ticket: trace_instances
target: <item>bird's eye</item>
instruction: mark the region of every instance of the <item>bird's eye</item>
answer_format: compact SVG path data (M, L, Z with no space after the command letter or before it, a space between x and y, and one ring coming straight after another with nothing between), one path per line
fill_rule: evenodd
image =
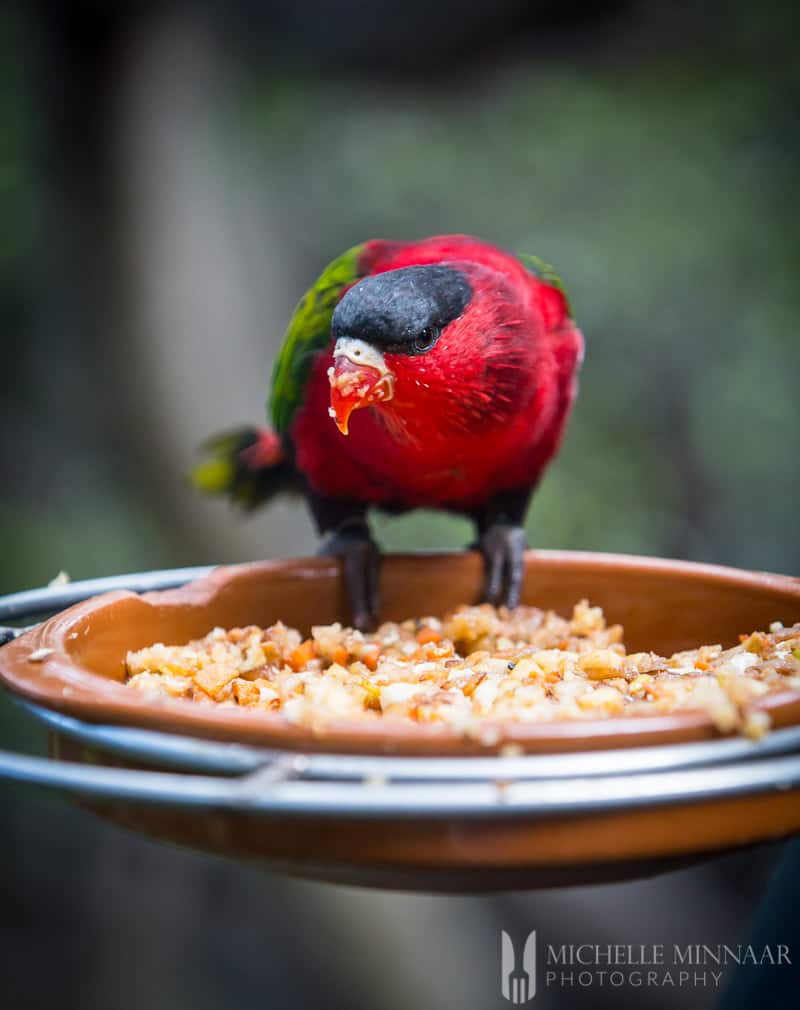
M413 346L415 351L421 353L427 351L434 345L440 334L440 330L436 326L425 327L414 339Z

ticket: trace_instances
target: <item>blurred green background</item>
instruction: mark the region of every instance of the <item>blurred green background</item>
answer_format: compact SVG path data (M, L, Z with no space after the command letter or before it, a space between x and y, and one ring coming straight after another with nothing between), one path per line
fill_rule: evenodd
M796 517L800 447L800 300L795 203L798 151L795 122L798 92L788 9L719 4L677 14L667 5L632 3L546 27L530 26L457 59L418 36L413 60L380 74L347 61L315 67L260 55L201 7L145 20L136 32L101 23L87 39L68 23L66 40L23 11L4 15L0 59L3 73L0 280L4 305L2 561L0 590L41 584L63 568L76 577L147 568L308 552L315 548L311 526L295 507L279 506L249 521L189 494L182 480L199 440L220 427L263 417L272 361L294 302L329 259L357 240L463 231L546 257L563 273L588 344L581 391L562 454L536 495L528 523L532 545L659 554L791 572L800 564ZM466 523L420 514L377 523L387 548L460 545L471 535Z
M307 553L316 547L311 524L298 507L281 503L248 520L190 494L182 478L204 436L234 423L262 420L272 362L293 305L327 260L358 240L462 231L547 258L562 272L588 343L581 391L562 453L535 496L528 525L533 546L648 553L795 573L800 569L797 502L800 489L800 298L796 200L799 159L795 5L728 3L458 3L411 0L397 8L347 0L335 6L305 0L293 6L208 2L191 4L10 4L0 14L0 324L2 335L0 458L0 593L42 584L64 569L74 578L151 568ZM659 881L524 899L400 899L287 883L127 837L23 791L4 789L3 956L27 971L63 913L89 924L83 941L74 938L59 979L14 987L14 1006L68 1006L409 1006L408 959L416 965L417 1003L427 1007L495 1005L494 945L499 925L547 918L568 933L580 921L632 943L642 930L678 943L687 907L700 923L687 941L727 940L744 930L772 862L769 850ZM465 522L425 513L375 522L387 549L462 546L472 535ZM273 946L279 988L243 970L236 924ZM218 969L240 982L226 991L203 954L214 936L200 927L223 908L228 940ZM457 1004L438 983L426 955L456 958L465 973ZM711 1007L714 993L653 994L653 1006ZM380 923L375 984L358 978L360 953ZM28 742L26 723L3 707L3 741ZM636 1006L636 994L592 992L583 1005ZM127 968L122 949L143 942L146 980ZM393 958L391 945L423 919L419 943ZM338 971L335 981L311 985L298 965ZM166 957L167 934L183 953Z

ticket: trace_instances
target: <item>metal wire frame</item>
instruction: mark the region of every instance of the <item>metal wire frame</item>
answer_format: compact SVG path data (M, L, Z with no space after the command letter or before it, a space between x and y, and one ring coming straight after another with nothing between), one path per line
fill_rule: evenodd
M289 756L296 759L295 774L301 778L358 782L378 775L393 781L444 781L543 780L622 775L713 766L745 760L763 759L800 750L800 726L777 730L756 742L738 736L714 741L590 752L538 755L470 757L403 757L380 755L308 753L304 754L200 739L138 728L89 724L75 718L19 700L18 705L52 731L103 752L155 764L161 767L229 775L245 774Z
M250 814L374 818L420 818L443 819L457 816L474 818L539 817L568 814L575 815L725 799L751 794L800 789L800 756L795 755L707 768L617 776L602 776L532 781L451 782L331 781L293 779L295 756L285 755L280 761L236 778L133 770L67 763L0 752L0 776L14 781L61 790L87 798L188 809L228 809Z
M178 587L192 580L206 575L213 571L214 566L199 566L95 578L18 592L0 597L0 623L7 621L17 621L59 611L95 595L116 590L126 590L139 593ZM11 628L16 633L21 629Z

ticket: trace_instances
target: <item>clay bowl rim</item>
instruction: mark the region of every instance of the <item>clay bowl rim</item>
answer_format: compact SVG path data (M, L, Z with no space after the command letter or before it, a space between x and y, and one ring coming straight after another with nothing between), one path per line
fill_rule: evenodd
M231 582L254 574L285 575L306 580L339 578L338 562L322 558L293 558L223 566L178 588L142 593L117 590L87 599L51 617L0 650L0 679L10 691L41 705L90 722L145 728L222 741L296 751L434 756L487 756L512 743L526 753L550 753L622 748L713 739L721 736L706 712L694 710L673 714L540 723L486 722L490 743L468 738L445 726L398 723L387 731L385 723L338 719L315 731L289 723L278 713L254 713L228 708L215 708L177 699L152 699L134 692L121 683L81 665L70 656L68 643L77 626L100 610L135 600L138 606L208 606ZM526 571L539 564L599 571L647 572L772 593L800 602L800 580L791 576L682 561L631 555L564 551L529 551L526 555ZM769 713L775 726L800 723L800 690L785 690L758 701L752 707ZM387 555L385 566L411 560L416 564L456 564L463 552L443 554ZM31 655L39 650L53 650L41 661L31 661Z

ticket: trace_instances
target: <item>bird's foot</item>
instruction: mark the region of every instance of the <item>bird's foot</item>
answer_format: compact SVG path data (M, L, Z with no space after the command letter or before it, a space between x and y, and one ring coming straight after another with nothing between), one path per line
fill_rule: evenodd
M362 631L369 630L376 622L379 606L379 572L381 555L365 521L342 523L336 530L332 531L319 548L319 554L324 556L341 557L346 589L350 604L353 626Z
M526 545L524 529L520 526L506 523L495 523L488 527L479 538L478 546L484 558L485 568L484 597L486 601L496 606L504 603L509 609L519 605L524 573L524 553Z

